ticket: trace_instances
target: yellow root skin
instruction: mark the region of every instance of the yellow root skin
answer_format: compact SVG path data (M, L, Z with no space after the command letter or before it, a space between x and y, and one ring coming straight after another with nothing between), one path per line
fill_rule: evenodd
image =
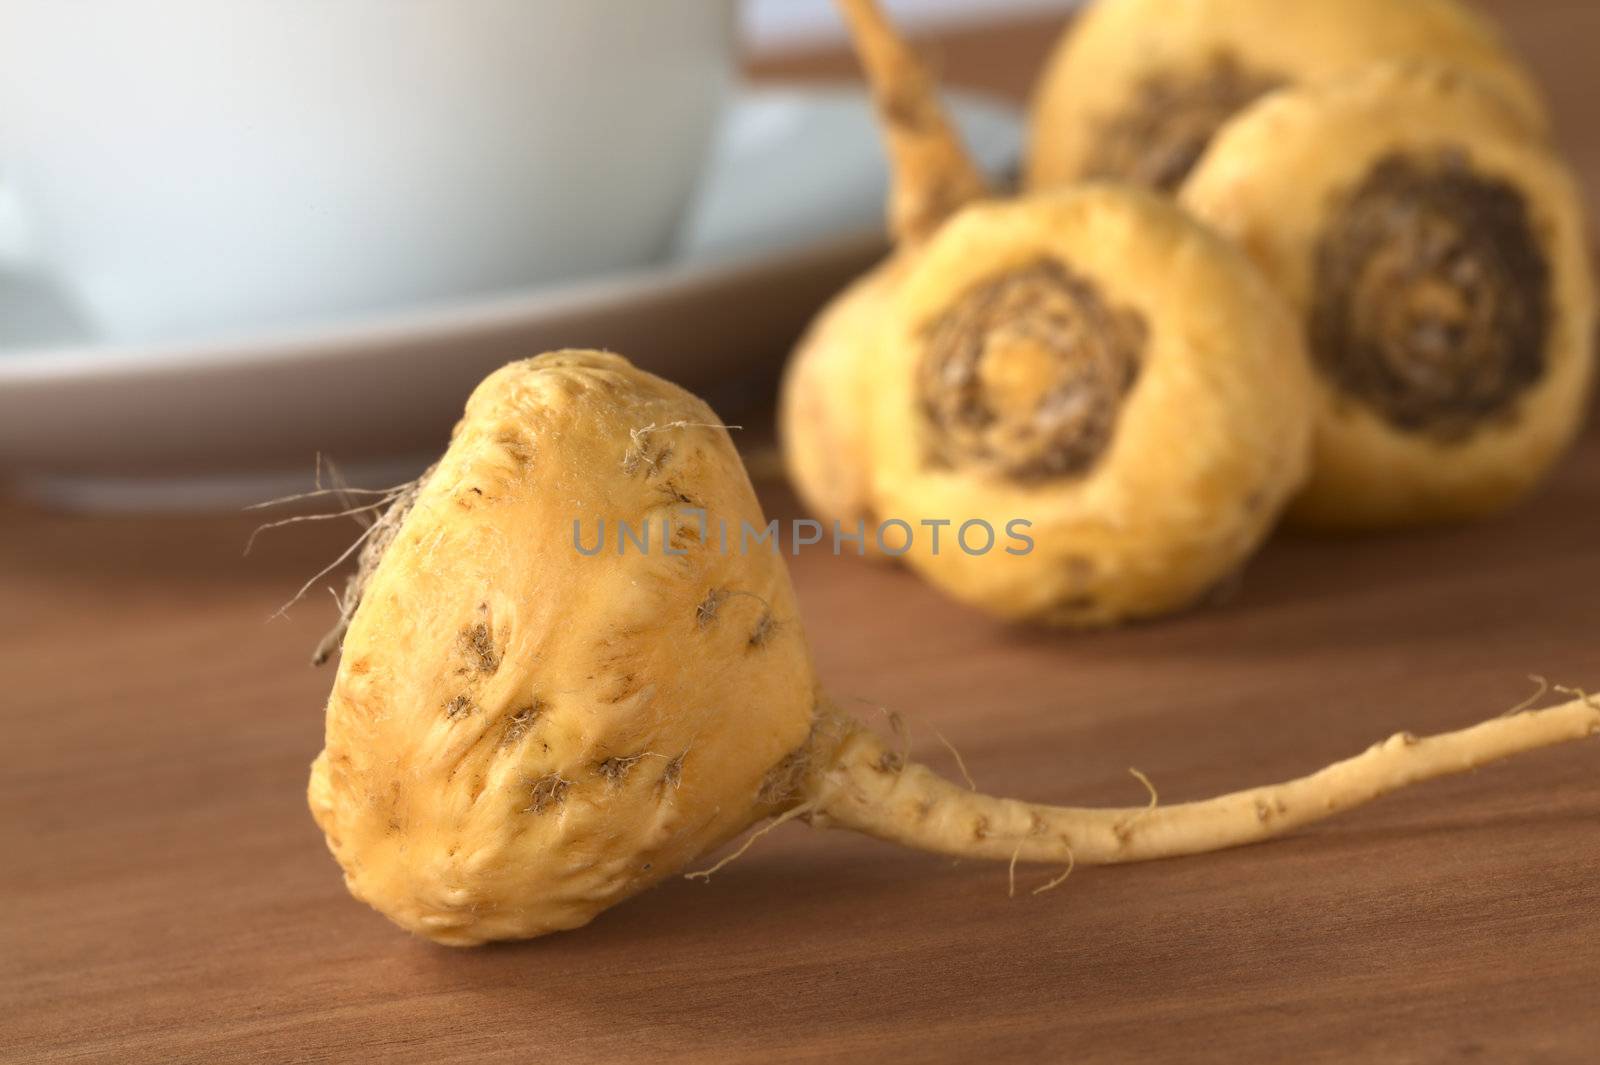
M870 387L876 361L877 327L886 314L892 293L904 276L908 255L895 255L852 285L820 314L790 358L780 393L778 424L786 471L809 514L827 524L837 521L847 534L864 522L868 530L865 549L870 556L880 556L871 532L875 525L871 501L869 441Z
M1580 430L1594 376L1595 286L1582 195L1561 161L1495 96L1460 73L1416 65L1390 66L1332 85L1277 94L1241 115L1219 136L1182 191L1179 202L1246 250L1289 299L1303 322L1315 301L1314 260L1330 202L1358 183L1380 159L1398 150L1421 153L1466 147L1474 170L1522 190L1553 276L1546 376L1521 395L1510 417L1487 420L1466 440L1454 441L1397 429L1368 407L1348 399L1318 373L1314 459L1311 479L1289 512L1291 522L1313 528L1360 530L1399 527L1478 517L1503 510L1535 488Z
M1347 75L1375 62L1422 59L1468 71L1490 85L1517 109L1526 124L1541 133L1549 124L1539 90L1482 17L1451 0L1097 0L1066 35L1049 62L1033 101L1027 187L1042 190L1087 178L1105 123L1128 110L1151 74L1193 72L1220 55L1232 56L1244 68L1277 76L1283 83L1313 85Z
M858 831L890 842L957 857L1085 865L1108 865L1200 854L1266 840L1364 804L1402 788L1439 777L1466 772L1522 753L1600 734L1600 708L1584 698L1557 707L1499 718L1463 730L1420 739L1402 732L1356 756L1285 784L1250 789L1208 800L1153 808L1085 809L1046 806L976 794L914 763L901 769L881 740L863 730L856 730L809 785L813 824Z
M950 595L1002 618L1084 627L1155 616L1188 607L1237 570L1262 542L1305 475L1309 455L1311 386L1301 334L1280 297L1237 250L1193 222L1163 197L1112 186L1090 186L1011 202L972 205L950 222L919 254L895 300L873 371L872 488L877 513L910 522L983 519L1002 532L1014 518L1032 521L1033 551L1015 556L998 549L978 558L950 548L954 527L935 558L929 536L921 535L906 560ZM977 285L1044 259L1060 261L1095 285L1107 302L1139 313L1149 328L1137 382L1121 402L1109 447L1089 473L1026 484L978 470L930 465L917 380L929 326Z
M705 404L613 355L563 351L505 367L478 386L446 452L371 578L349 628L326 716L326 748L314 765L308 800L353 893L416 934L457 946L581 926L605 908L656 882L772 811L759 797L767 774L808 738L816 698L810 658L783 560L756 548L747 554L684 538L681 557L661 550L661 526L686 495L716 519L762 527L761 511L728 435ZM616 520L651 523L651 551L616 554ZM585 558L572 545L574 518L592 547L599 519L607 521L607 550Z

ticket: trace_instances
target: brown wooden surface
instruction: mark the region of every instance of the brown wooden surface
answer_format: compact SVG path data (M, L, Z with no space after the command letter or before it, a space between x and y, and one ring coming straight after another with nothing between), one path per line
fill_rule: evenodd
M309 526L276 534L244 560L245 518L83 520L0 506L0 1060L815 1061L1595 1061L1600 1039L1600 748L1590 743L1429 786L1277 843L1205 858L1078 874L1051 895L1007 899L1005 869L920 856L843 835L784 828L708 885L674 881L570 935L463 953L416 942L347 897L301 798L330 676L302 664L332 612L322 593L277 621L271 613L352 531ZM1135 803L1144 795L1125 768L1147 771L1169 802L1302 772L1403 727L1425 732L1464 724L1517 703L1530 670L1600 689L1600 438L1592 435L1545 495L1512 516L1476 527L1345 542L1285 538L1272 545L1228 605L1158 625L1081 637L1009 630L942 601L908 574L810 553L793 566L821 674L839 696L906 712L921 757L948 766L934 728L959 745L980 785L1046 801ZM1516 8L1514 26L1556 91L1576 153L1593 162L1600 139L1571 123L1596 81L1585 52L1600 4L1546 0ZM1014 88L1046 35L1034 29L962 37L942 53L957 80ZM767 487L775 514L792 507L781 488ZM1051 872L1023 870L1024 889Z

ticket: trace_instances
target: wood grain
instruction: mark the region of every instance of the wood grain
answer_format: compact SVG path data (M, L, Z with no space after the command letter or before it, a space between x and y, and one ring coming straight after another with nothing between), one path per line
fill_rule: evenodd
M1592 1062L1600 1042L1600 747L1579 745L1423 788L1274 844L1197 859L1079 873L1052 894L1007 899L1005 868L930 858L843 835L785 827L708 885L675 881L568 935L463 953L416 942L349 898L302 801L330 675L303 664L333 611L323 591L276 620L273 611L348 540L352 526L302 526L273 534L243 559L248 518L79 520L7 505L0 515L0 1061L832 1061L870 1057L893 1061ZM1299 773L1401 728L1433 732L1494 714L1525 697L1528 671L1600 688L1600 437L1591 436L1538 501L1503 519L1462 529L1345 541L1281 537L1252 568L1231 602L1166 623L1083 637L1000 627L946 602L907 573L813 553L793 565L821 676L867 717L890 705L913 721L915 754L948 768L935 728L958 745L981 786L1046 801L1132 803L1144 797L1128 766L1148 772L1169 802ZM1517 5L1512 24L1554 87L1593 87L1580 26L1594 26L1595 4ZM1029 69L1049 35L1038 27L947 41L950 69ZM773 514L794 512L784 490L764 486ZM1054 871L1025 869L1025 887Z

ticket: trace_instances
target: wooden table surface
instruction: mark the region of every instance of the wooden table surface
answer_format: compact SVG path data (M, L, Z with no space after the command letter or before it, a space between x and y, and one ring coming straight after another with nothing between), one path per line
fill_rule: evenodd
M785 827L707 885L676 880L571 934L462 953L413 940L347 896L302 798L330 676L303 664L333 609L321 596L272 621L273 610L342 546L352 529L306 526L277 533L245 559L246 517L77 519L0 505L0 1061L832 1061L869 1056L890 1061L1596 1061L1600 1038L1600 745L1580 745L1428 786L1273 844L1203 858L1080 873L1050 895L1007 897L1005 868L926 857L840 834ZM1231 603L1162 624L1080 637L1000 627L942 600L908 574L813 552L793 565L820 672L840 697L905 712L918 756L948 767L936 728L958 745L981 786L1044 801L1127 804L1142 801L1137 765L1170 802L1300 773L1397 730L1442 730L1503 711L1529 694L1528 672L1600 689L1600 435L1591 435L1540 499L1508 517L1474 527L1352 541L1281 538L1264 553ZM1600 176L1600 139L1577 124L1596 79L1583 50L1600 36L1592 0L1505 5L1515 36L1539 63L1587 176ZM1013 90L1049 38L1043 25L953 38L941 53L953 79ZM781 486L765 486L774 514L793 511ZM1026 888L1054 872L1020 870Z

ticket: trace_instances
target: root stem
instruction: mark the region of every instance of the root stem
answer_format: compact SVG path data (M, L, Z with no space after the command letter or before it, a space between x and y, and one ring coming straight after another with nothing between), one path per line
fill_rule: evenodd
M796 809L815 813L814 823L851 829L908 846L959 857L1096 865L1117 864L1210 852L1273 838L1429 779L1467 772L1519 754L1600 734L1600 705L1585 695L1563 705L1493 719L1469 728L1424 738L1401 732L1357 755L1287 783L1244 790L1203 801L1159 806L1153 786L1149 805L1137 808L1069 808L1035 804L971 793L916 763L890 775L880 771L884 759L895 754L879 737L858 725L807 783L808 803Z
M871 86L886 137L894 173L890 197L889 225L897 242L914 245L928 238L953 214L968 203L988 196L987 184L939 101L933 78L873 0L837 0L851 29L854 45Z

